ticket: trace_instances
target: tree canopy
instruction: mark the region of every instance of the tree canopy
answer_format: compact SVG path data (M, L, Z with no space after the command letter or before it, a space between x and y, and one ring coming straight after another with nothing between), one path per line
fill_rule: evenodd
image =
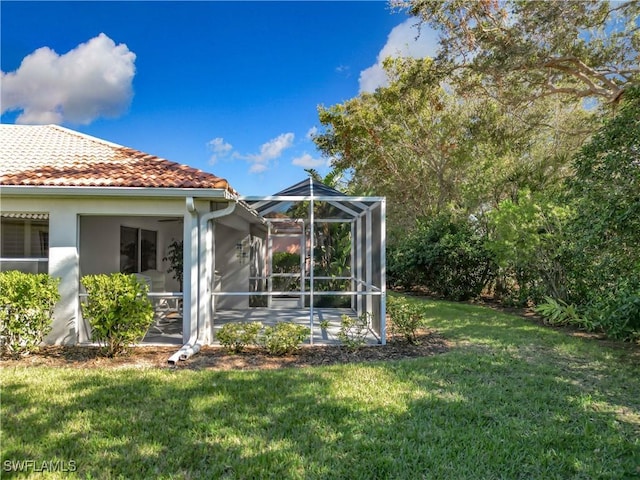
M333 160L334 167L342 171L352 170L352 187L362 192L388 196L390 225L402 227L412 226L416 218L452 211L472 213L497 203L505 197L516 198L520 189L538 190L548 188L566 175L569 159L590 130L588 124L591 114L575 103L565 103L557 99L545 99L535 105L515 107L481 96L467 96L462 100L455 90L429 78L433 63L431 59L397 59L385 61L385 67L392 82L388 86L330 107L319 107L319 117L324 129L314 139L319 149ZM416 78L423 78L425 82L415 82Z
M575 174L568 182L568 193L575 206L576 212L573 227L577 240L577 249L583 257L583 261L592 267L589 273L582 273L583 280L588 278L606 289L612 286L606 282L614 282L621 277L634 275L640 283L640 250L637 245L640 238L640 88L635 87L629 90L619 112L606 120L601 128L581 149L574 159Z
M615 101L629 85L640 82L640 3L636 0L626 2L546 0L484 0L471 2L464 0L392 0L391 5L405 10L439 33L439 51L433 64L440 75L463 84L493 91L509 91L508 100L519 101L557 94L576 98L591 97L607 101Z

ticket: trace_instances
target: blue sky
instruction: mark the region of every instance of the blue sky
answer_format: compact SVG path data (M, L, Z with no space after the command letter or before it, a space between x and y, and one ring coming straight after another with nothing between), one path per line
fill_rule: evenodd
M243 195L269 195L305 178L304 167L314 167L322 173L328 172L327 159L322 159L308 135L319 126L316 106L338 104L385 83L379 64L388 55L424 56L433 52L435 41L426 34L416 40L415 21L402 12L393 12L386 2L295 1L279 2L75 2L28 2L3 0L0 4L1 21L2 123L54 123L207 171L227 179Z

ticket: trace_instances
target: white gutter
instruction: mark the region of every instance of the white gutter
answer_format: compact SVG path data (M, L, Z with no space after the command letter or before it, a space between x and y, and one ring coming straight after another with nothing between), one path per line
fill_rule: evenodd
M222 188L177 188L155 187L110 187L76 186L72 187L66 186L43 186L1 185L2 196L49 196L68 197L89 196L112 197L130 197L165 198L188 197L204 199L219 199L236 200L237 196Z
M206 334L205 329L206 324L210 316L206 309L214 299L210 298L211 281L213 277L212 261L207 261L205 265L208 270L204 269L202 263L203 256L206 260L211 260L209 254L211 250L207 244L208 231L212 220L226 216L234 212L238 200L234 202L230 202L226 208L206 213L198 218L198 234L197 257L198 272L197 279L198 298L196 316L196 323L197 327L194 336L193 330L189 339L185 345L168 359L168 363L175 364L180 360L185 360L189 358L200 351L202 344L208 342L209 338L201 336L201 332ZM187 201L189 212L197 214L191 197L191 202ZM206 274L205 282L201 277ZM210 329L212 333L212 325Z

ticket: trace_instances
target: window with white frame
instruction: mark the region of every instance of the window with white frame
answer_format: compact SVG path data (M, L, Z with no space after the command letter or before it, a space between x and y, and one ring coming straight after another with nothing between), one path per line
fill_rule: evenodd
M48 273L49 244L49 216L45 213L16 213L2 212L0 219L0 271L17 270L29 273Z

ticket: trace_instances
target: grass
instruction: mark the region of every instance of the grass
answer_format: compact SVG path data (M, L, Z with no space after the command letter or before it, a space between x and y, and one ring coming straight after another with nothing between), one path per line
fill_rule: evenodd
M2 475L39 478L35 471L7 472L7 462L34 460L37 465L47 461L73 462L76 472L49 473L50 478L272 478L533 479L607 479L640 478L640 367L631 350L605 346L593 340L572 337L553 329L542 327L520 318L476 306L412 299L420 304L430 324L455 345L447 354L413 360L274 371L230 372L151 369L76 369L39 367L2 369Z

